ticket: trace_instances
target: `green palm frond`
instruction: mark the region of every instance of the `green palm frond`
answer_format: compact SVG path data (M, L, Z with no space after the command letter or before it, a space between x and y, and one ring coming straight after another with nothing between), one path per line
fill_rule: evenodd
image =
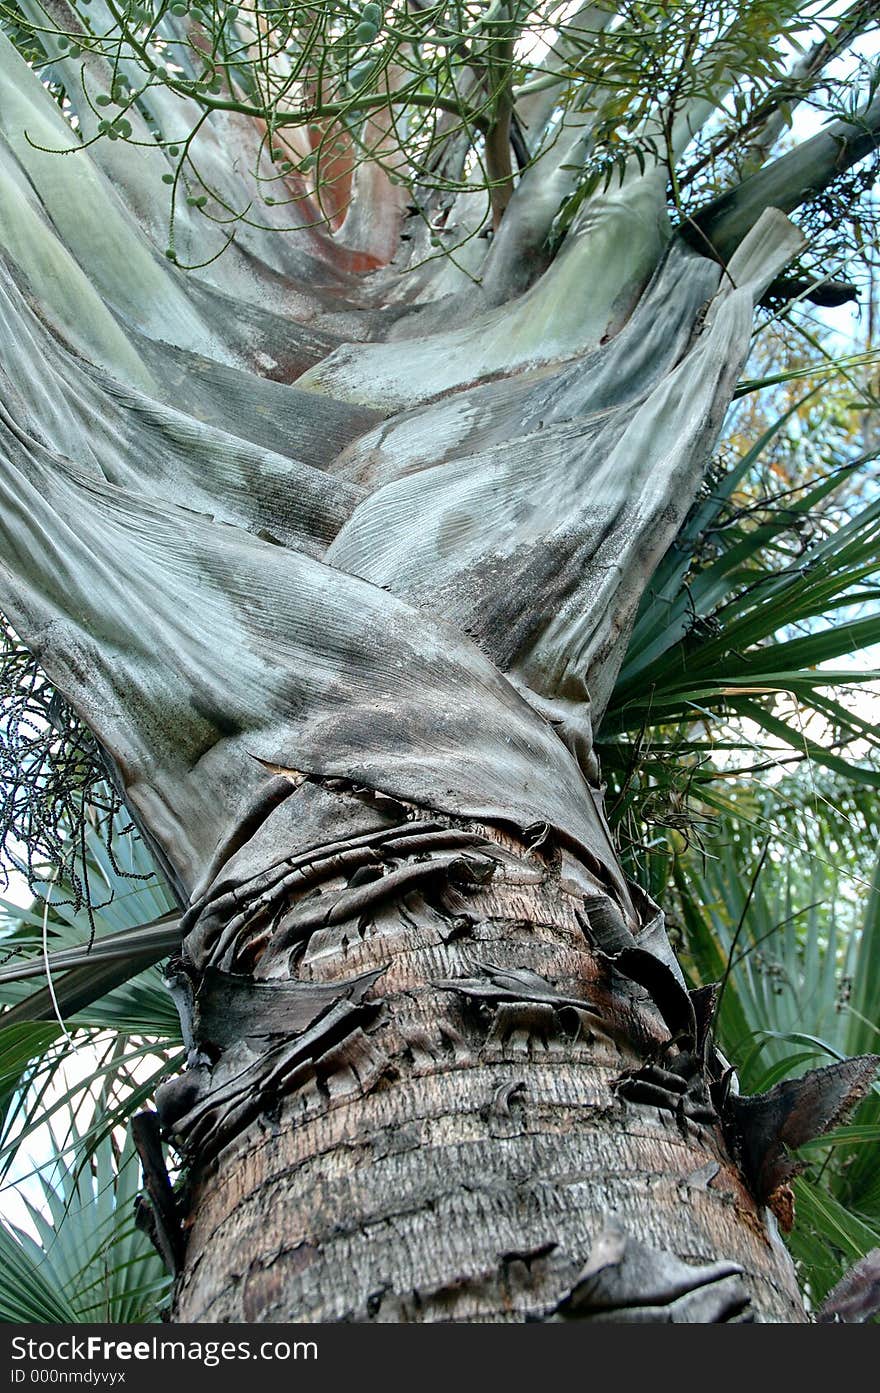
M0 968L0 1000L7 1005L0 1019L0 1186L6 1199L17 1197L19 1220L0 1227L0 1319L47 1322L134 1322L153 1319L168 1282L162 1262L134 1223L134 1199L140 1185L138 1160L127 1132L130 1116L149 1102L162 1079L183 1064L178 1016L155 964L179 943L178 913L142 841L119 834L111 856L97 831L91 828L84 842L90 884L102 884L104 901L87 905L64 882L44 885L44 897L27 910L3 905L3 964Z
M804 436L815 432L817 387L787 405L732 466L716 473L647 587L598 738L598 747L609 788L608 809L625 858L661 897L672 868L667 830L678 828L689 842L701 847L708 823L728 810L730 785L766 769L775 781L787 769L805 761L813 773L824 769L870 791L880 787L880 732L851 693L879 676L854 658L880 642L880 507L868 468L877 452L857 456L843 439L804 467Z
M59 1290L40 1272L40 1265L34 1262L14 1233L6 1224L0 1221L0 1322L11 1323L71 1324L76 1322L76 1316L65 1292Z
M42 1204L24 1201L33 1235L7 1222L0 1227L0 1319L9 1321L134 1323L155 1319L158 1300L167 1292L169 1280L160 1259L134 1223L134 1202L140 1184L137 1158L130 1140L119 1151L107 1135L93 1151L88 1164L66 1164L62 1150L53 1163L51 1176L41 1175Z
M876 1050L880 1031L876 992L880 970L880 857L871 877L859 875L863 896L861 922L854 924L841 907L847 874L803 852L799 864L790 847L760 845L747 824L726 824L727 843L715 858L701 862L695 855L679 858L676 870L678 910L693 982L722 981L723 989L717 1023L720 1046L737 1064L744 1092L762 1092L780 1081L861 1050ZM796 1183L796 1225L788 1239L808 1294L817 1304L851 1264L880 1243L880 1169L877 1164L877 1145L880 1140L880 1084L876 1083L852 1123L802 1149L809 1166ZM753 875L760 858L761 875Z
M169 890L157 874L147 846L137 837L117 830L111 855L105 837L92 827L83 837L83 853L74 863L74 880L104 887L104 902L84 904L72 884L50 881L38 886L43 896L27 911L0 901L0 1003L6 1006L0 1025L9 1026L25 1020L63 1020L73 1025L106 1026L178 1041L178 1015L153 964L170 955L179 943L179 913Z
M680 556L669 559L656 587L649 587L602 731L604 740L654 724L699 721L718 713L751 719L772 738L788 743L793 750L831 768L845 767L853 778L880 788L880 774L862 761L845 759L775 714L773 699L782 693L841 727L839 749L871 734L828 690L877 679L877 672L829 668L829 664L880 643L880 589L871 581L880 563L880 500L860 507L851 517L804 545L794 542L802 524L816 517L832 486L840 487L851 471L837 469L772 519L754 527L743 522L726 529L722 552L713 562L690 571ZM789 563L780 568L780 555Z
M59 1146L77 1160L87 1159L98 1146L151 1098L162 1079L183 1066L184 1052L169 1049L166 1042L126 1036L116 1032L84 1030L67 1037L60 1036L40 1057L27 1059L8 1091L0 1142L0 1178L19 1181L40 1170L40 1163L30 1166L22 1162L25 1144L37 1138L51 1159ZM46 1128L52 1129L51 1146L47 1151ZM5 1038L0 1033L0 1052Z

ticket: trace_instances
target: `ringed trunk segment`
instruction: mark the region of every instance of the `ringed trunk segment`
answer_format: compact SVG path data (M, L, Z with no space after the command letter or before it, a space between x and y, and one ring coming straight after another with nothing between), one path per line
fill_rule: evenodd
M293 871L283 859L242 886L223 868L193 914L175 982L185 981L192 1005L190 1069L159 1094L162 1127L189 1159L186 1187L177 1200L184 1229L165 1247L182 1253L174 1312L177 1321L507 1321L585 1319L684 1321L804 1321L790 1258L730 1153L729 1079L709 1037L706 1001L684 989L657 918L642 949L590 868L558 839L376 802L346 789L306 789L302 814L336 815L338 836Z

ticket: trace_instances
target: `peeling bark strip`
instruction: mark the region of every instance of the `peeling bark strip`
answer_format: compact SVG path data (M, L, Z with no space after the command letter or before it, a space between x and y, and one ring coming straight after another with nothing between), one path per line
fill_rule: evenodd
M383 969L377 969L343 985L291 982L257 983L246 977L233 976L209 967L204 975L196 1004L195 1032L201 1045L213 1054L251 1036L258 1039L276 1037L298 1036L307 1031L343 998L358 1006L365 994L382 974Z
M753 1320L748 1293L741 1279L743 1270L733 1263L717 1263L701 1266L683 1263L667 1252L653 1249L634 1241L612 1227L598 1235L587 1264L570 1292L556 1308L558 1317L596 1322L661 1323L741 1323Z
M789 1262L726 1150L723 1121L709 1095L723 1075L703 1018L664 962L634 945L610 959L585 926L602 901L590 874L551 836L540 843L485 823L462 827L439 815L399 824L351 792L305 786L275 807L285 826L331 818L351 835L300 857L292 876L289 857L254 875L254 847L221 867L191 921L182 964L193 981L195 1046L188 1071L160 1091L162 1127L188 1158L186 1260L177 1291L178 1320L504 1320L583 1319L684 1320L803 1319ZM613 1210L628 1232L614 1289L588 1285L584 1270ZM235 948L218 923L219 905L236 917ZM656 945L659 927L652 908L645 928Z
M776 1085L764 1094L752 1097L730 1097L727 1109L733 1150L758 1198L772 1207L785 1228L790 1228L793 1220L792 1200L788 1182L803 1170L805 1163L791 1154L796 1148L824 1134L847 1118L872 1085L880 1062L880 1056L866 1055L845 1060Z
M136 1225L145 1230L171 1272L177 1273L181 1265L185 1244L178 1204L166 1168L161 1144L159 1118L155 1112L145 1111L132 1118L132 1134L141 1163L146 1196L139 1196L135 1217Z
M817 1315L818 1323L863 1323L875 1316L880 1310L880 1248L874 1248L852 1267L827 1296Z

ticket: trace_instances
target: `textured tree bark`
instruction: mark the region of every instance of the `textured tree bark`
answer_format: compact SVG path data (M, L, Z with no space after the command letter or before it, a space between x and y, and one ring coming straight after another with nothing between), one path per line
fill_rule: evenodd
M156 149L122 180L81 149L74 162L47 153L76 139L37 75L1 36L0 183L0 331L0 596L6 616L94 731L188 911L184 952L171 975L190 1044L189 1068L159 1099L160 1123L187 1156L186 1243L160 1161L156 1117L140 1122L154 1223L179 1274L178 1319L608 1319L702 1321L804 1319L790 1265L763 1204L785 1217L791 1150L839 1117L866 1086L875 1061L854 1060L739 1103L710 1035L711 992L687 992L653 905L624 881L601 811L592 745L643 589L693 501L750 343L754 304L802 248L803 237L771 203L790 210L869 149L877 99L856 123L836 123L703 211L694 248L668 225L666 164L635 168L584 202L547 269L544 240L584 143L574 125L552 164L522 179L492 248L472 237L485 290L451 262L420 279L354 277L396 244L405 202L379 171L355 181L355 216L336 242L316 227L297 242L250 227L206 279L185 275L155 244L155 193L169 176ZM230 115L213 123L206 157L233 206L249 206L264 130ZM178 252L199 233L182 209Z
M168 1087L159 1104L166 1127L191 1154L185 1258L174 1313L179 1321L506 1321L567 1318L679 1321L805 1320L791 1264L772 1220L752 1197L727 1148L714 1051L689 1026L675 1014L693 1003L668 967L626 946L629 934L590 868L555 838L515 834L490 826L369 808L340 793L341 835L335 844L267 890L268 875L258 878L237 921L223 922L222 894L203 901L188 941L185 970L196 986L194 1026L202 1064ZM590 1255L600 1277L578 1282ZM626 1242L638 1261L614 1265Z

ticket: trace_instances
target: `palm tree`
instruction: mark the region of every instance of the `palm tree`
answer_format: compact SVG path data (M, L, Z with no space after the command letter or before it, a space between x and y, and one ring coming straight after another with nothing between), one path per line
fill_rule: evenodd
M62 956L81 1006L84 961L140 966L166 955L189 1064L137 1126L156 1243L176 1269L178 1320L804 1320L804 1311L776 1223L791 1221L790 1149L838 1122L871 1085L874 1056L841 1061L756 1098L742 1097L712 1036L713 990L687 988L654 898L625 875L606 821L594 735L608 705L647 583L690 511L748 351L755 306L768 296L834 301L851 293L809 260L828 251L828 213L856 209L880 116L873 83L839 82L835 68L877 13L862 0L832 20L779 0L737 6L440 4L243 7L31 1L3 9L11 37L0 40L2 607L17 634L88 727L181 909L88 955ZM816 135L791 143L790 109L822 92L832 112ZM159 1127L186 1159L185 1184L175 1194L162 1166ZM802 208L813 242L788 218Z

